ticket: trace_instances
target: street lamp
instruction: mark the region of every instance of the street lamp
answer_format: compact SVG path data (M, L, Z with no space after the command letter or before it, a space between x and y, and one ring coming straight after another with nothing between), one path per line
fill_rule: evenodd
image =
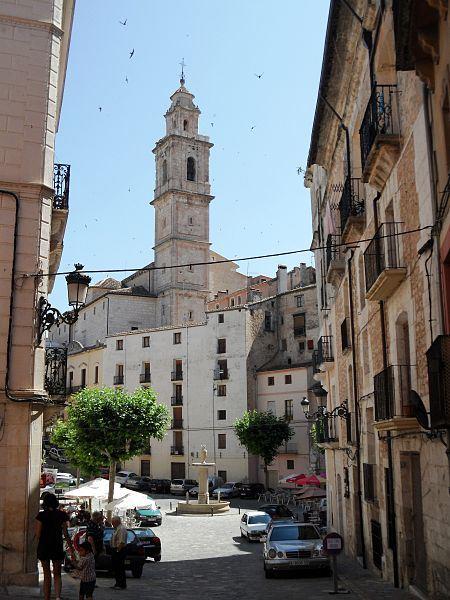
M81 272L84 267L81 263L74 264L75 270L66 276L69 306L74 307L70 310L62 313L57 309L53 307L44 296L40 296L38 307L38 322L37 345L41 344L43 333L48 330L54 325L60 325L64 323L72 325L77 321L80 309L84 306L91 278Z
M342 402L339 406L335 407L332 411L327 411L325 406L319 406L316 412L310 414L310 404L309 400L304 396L300 403L306 419L311 420L326 419L337 416L342 419L347 419L349 412L347 406L347 401Z

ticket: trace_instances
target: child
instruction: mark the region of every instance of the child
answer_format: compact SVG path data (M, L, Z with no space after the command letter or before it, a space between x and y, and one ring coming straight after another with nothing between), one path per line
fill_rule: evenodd
M92 547L89 542L86 541L80 544L79 549L80 560L76 562L74 554L72 554L73 563L77 570L76 574L80 579L79 600L93 600L93 594L96 582L95 559Z

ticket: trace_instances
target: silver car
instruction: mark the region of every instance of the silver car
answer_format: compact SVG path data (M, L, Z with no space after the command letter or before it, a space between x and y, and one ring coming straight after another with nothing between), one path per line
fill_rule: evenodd
M313 524L292 522L294 523L274 523L268 532L264 547L264 568L266 577L270 579L276 571L288 570L329 569L330 564L328 556L324 553L322 539L317 528Z

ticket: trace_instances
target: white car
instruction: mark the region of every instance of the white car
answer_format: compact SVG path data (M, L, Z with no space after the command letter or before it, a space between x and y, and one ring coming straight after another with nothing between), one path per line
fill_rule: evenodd
M117 472L115 478L115 482L121 485L125 485L130 477L134 477L138 475L134 472L126 470L122 470L122 471Z
M244 513L241 519L240 527L241 537L245 537L250 541L260 541L261 537L266 535L268 525L271 521L271 518L268 514L261 511L253 510Z

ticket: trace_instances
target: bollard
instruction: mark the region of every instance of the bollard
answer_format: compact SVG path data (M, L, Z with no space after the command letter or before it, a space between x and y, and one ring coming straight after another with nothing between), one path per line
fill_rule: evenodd
M238 513L240 516L241 512L241 508L239 504L238 506Z
M178 513L178 504L177 507L176 506L175 510L176 516Z
M211 507L211 516L212 518L214 514L214 510L212 506Z
M170 511L172 511L172 502L170 502Z

